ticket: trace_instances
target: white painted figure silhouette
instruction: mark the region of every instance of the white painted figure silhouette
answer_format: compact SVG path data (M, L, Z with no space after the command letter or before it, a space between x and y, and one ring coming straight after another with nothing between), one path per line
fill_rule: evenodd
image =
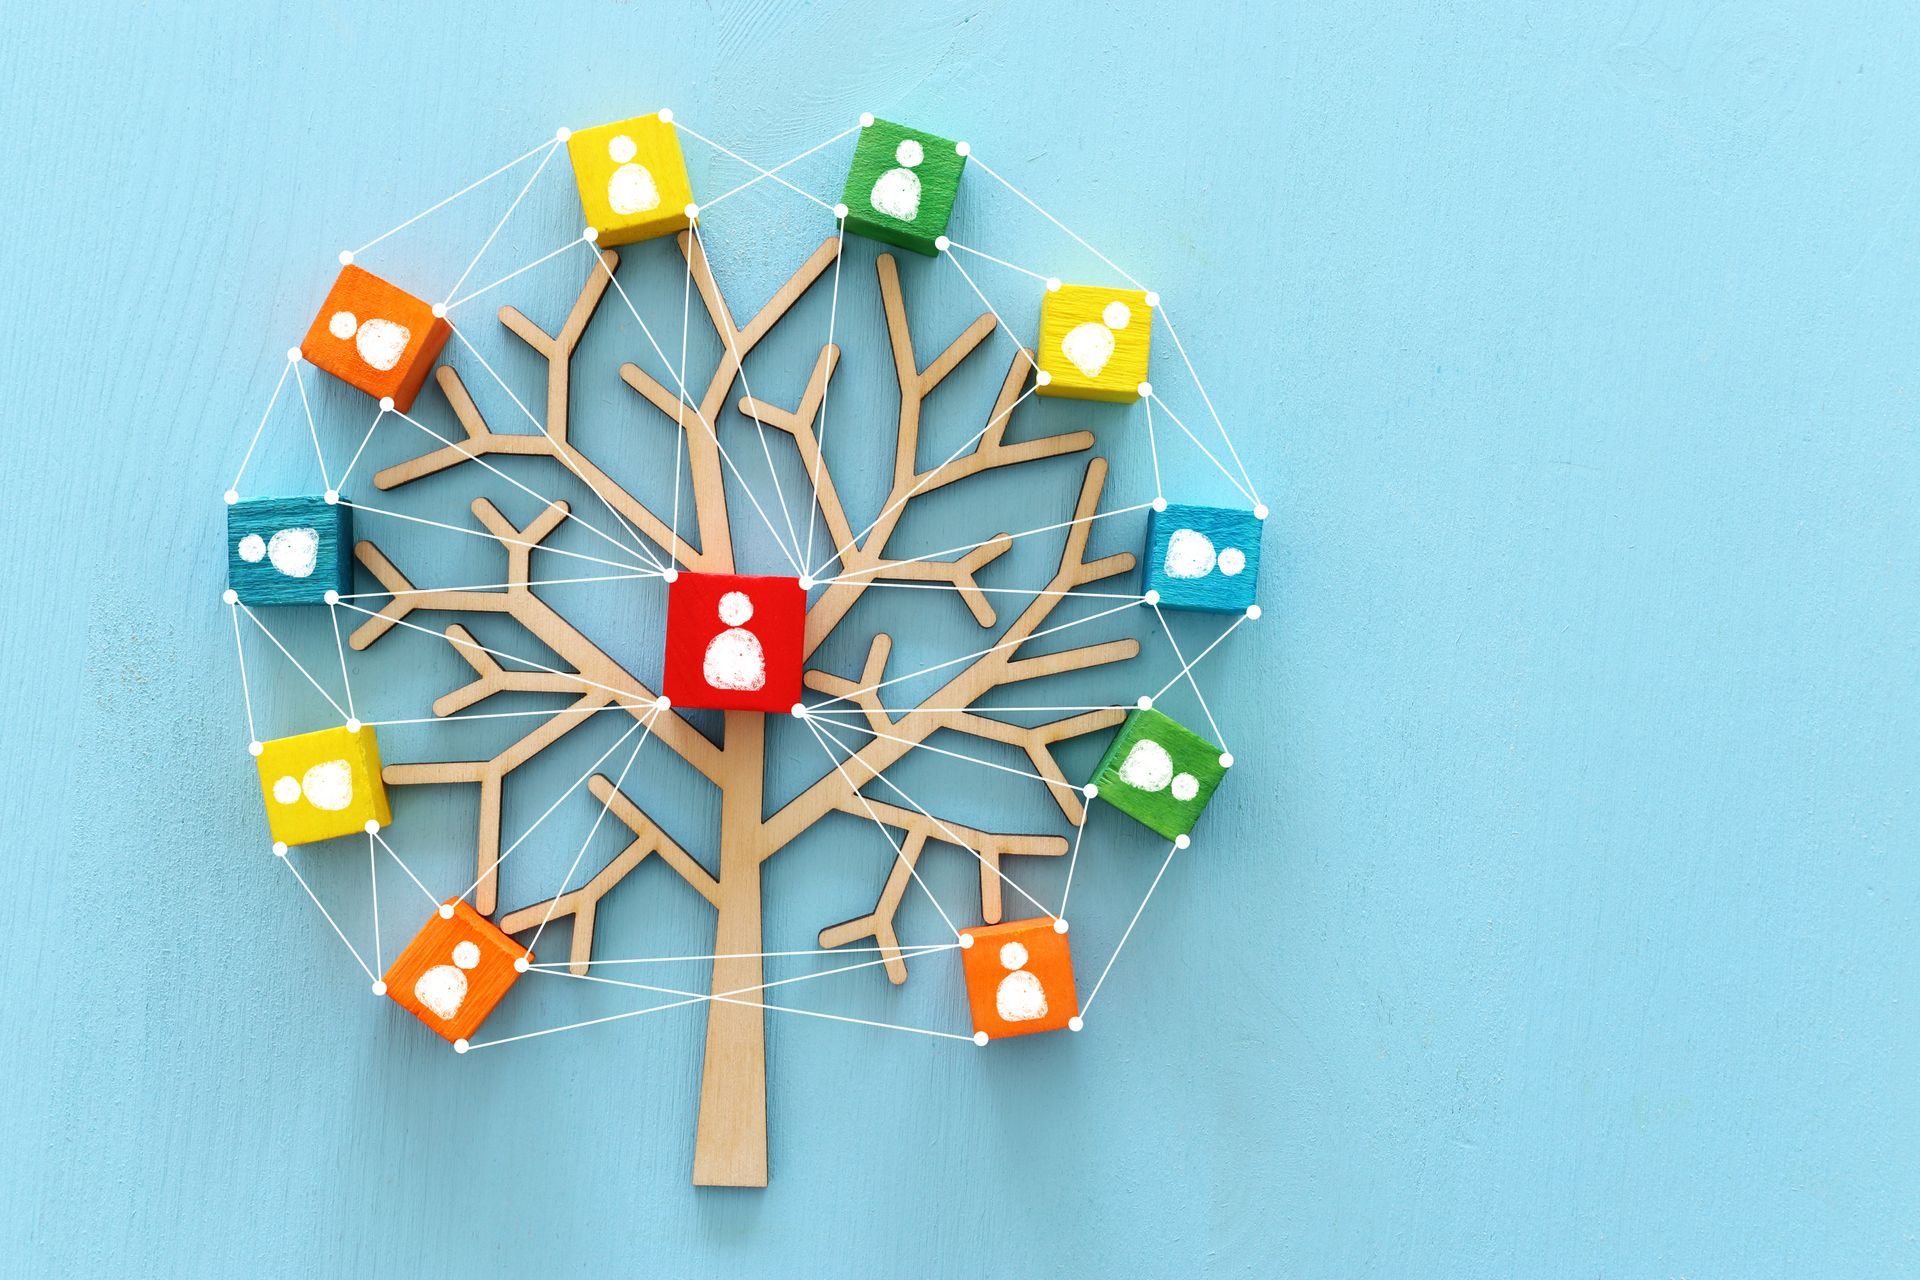
M345 759L336 759L312 765L298 781L292 775L283 775L274 782L272 792L275 800L282 804L292 804L304 797L309 803L322 810L336 812L346 809L353 801L353 783L351 767Z
M309 526L276 530L268 541L257 534L248 534L239 541L236 549L242 560L249 563L257 563L265 558L281 575L303 579L313 573L317 564L319 537L318 530Z
M1061 342L1062 353L1088 378L1097 378L1115 353L1115 333L1127 328L1131 320L1131 309L1123 302L1117 299L1108 303L1103 310L1101 322L1086 321L1068 332Z
M913 222L917 217L921 193L921 180L913 170L925 159L922 146L917 140L907 139L900 142L895 152L896 160L900 166L886 171L875 183L870 194L870 204L878 212L906 222Z
M1000 1018L1008 1022L1033 1020L1046 1016L1048 1005L1043 987L1035 975L1024 968L1029 958L1028 950L1020 942L1008 942L1002 946L999 955L1002 965L1009 971L1001 980L996 991L996 1008Z
M628 135L620 134L611 139L608 148L610 157L618 166L609 178L607 196L612 212L623 216L644 213L659 207L661 200L654 178L646 167L634 161L638 147Z
M468 979L465 972L474 969L479 963L480 953L478 945L468 939L454 945L451 953L452 965L436 965L425 972L415 983L414 996L427 1008L443 1020L451 1020L458 1013L468 991Z
M1162 567L1168 577L1178 579L1202 579L1216 569L1224 576L1235 576L1245 568L1245 553L1237 547L1227 547L1216 552L1212 541L1196 530L1183 528L1175 531L1169 539Z
M387 319L375 318L361 323L351 311L335 312L329 319L329 332L340 340L353 339L358 357L375 370L384 372L393 369L404 353L412 337L410 329Z
M1198 782L1194 775L1185 772L1175 773L1170 754L1157 742L1143 738L1134 744L1117 771L1120 780L1133 788L1150 793L1168 790L1174 798L1183 802L1192 800L1197 794Z
M719 618L729 627L709 641L703 660L703 678L710 687L721 690L756 691L764 687L766 680L765 654L759 638L743 627L753 614L752 600L743 592L731 591L721 597L718 607Z

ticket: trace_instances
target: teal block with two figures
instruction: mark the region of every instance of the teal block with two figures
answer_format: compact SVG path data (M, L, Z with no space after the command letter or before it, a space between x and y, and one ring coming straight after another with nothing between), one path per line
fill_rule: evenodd
M1240 613L1255 602L1262 524L1253 511L1172 502L1149 515L1147 545L1143 558L1146 588L1158 592L1159 602L1164 607L1224 613Z
M1140 708L1130 713L1091 777L1099 798L1164 836L1175 839L1190 832L1225 774L1231 759L1221 749L1166 715L1152 708Z
M946 230L967 158L962 143L889 121L874 119L863 123L842 198L847 210L846 231L931 256L938 252L936 241Z
M309 496L245 499L228 506L229 586L243 604L264 606L324 603L328 590L344 595L352 593L352 509L344 502L329 503L324 496Z

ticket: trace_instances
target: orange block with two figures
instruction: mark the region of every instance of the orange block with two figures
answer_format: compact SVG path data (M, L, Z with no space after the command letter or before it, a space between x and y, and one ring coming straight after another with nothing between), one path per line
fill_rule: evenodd
M299 348L303 357L319 368L375 398L392 397L396 410L407 412L453 330L445 319L434 315L431 305L355 265L345 265Z
M518 978L517 960L532 961L532 953L517 944L465 901L456 899L442 905L390 966L383 978L387 995L448 1041L461 1042L473 1034Z
M971 928L972 946L960 952L975 1033L984 1033L989 1040L1059 1029L1076 1021L1079 1014L1067 934L1056 931L1054 919L1044 917Z

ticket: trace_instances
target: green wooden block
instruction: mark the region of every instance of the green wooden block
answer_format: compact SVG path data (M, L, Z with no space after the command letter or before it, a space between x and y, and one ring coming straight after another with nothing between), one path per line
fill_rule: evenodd
M937 254L936 239L946 231L966 157L955 141L877 118L861 130L842 198L848 211L846 231L931 256Z
M1189 833L1227 770L1221 749L1164 714L1152 709L1137 709L1128 716L1091 778L1101 799L1166 837L1173 838Z

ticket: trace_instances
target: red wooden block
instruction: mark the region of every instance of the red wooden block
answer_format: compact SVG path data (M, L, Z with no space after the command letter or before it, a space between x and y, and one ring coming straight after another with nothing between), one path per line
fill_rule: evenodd
M355 265L344 266L300 347L302 355L317 367L376 398L391 397L397 410L407 412L452 331L446 319L434 316L431 305Z
M1079 1013L1067 934L1056 931L1054 919L1043 917L969 929L973 944L960 953L973 1025L990 1040L1064 1028L1077 1019Z
M800 700L802 655L805 624L805 594L796 578L682 572L669 587L663 692L674 706L787 713Z
M532 953L514 942L464 900L453 900L435 913L389 967L383 979L387 995L448 1041L457 1043L471 1036L518 978L517 959L532 960Z

